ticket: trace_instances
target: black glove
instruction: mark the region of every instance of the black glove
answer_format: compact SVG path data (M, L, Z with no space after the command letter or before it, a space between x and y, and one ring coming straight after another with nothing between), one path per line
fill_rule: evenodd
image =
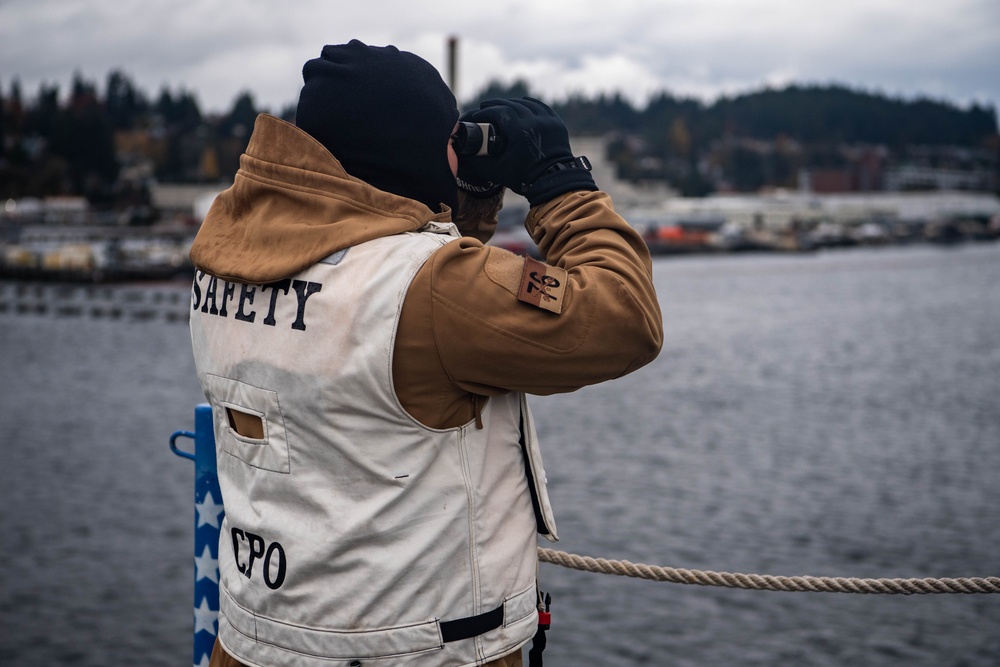
M586 157L574 158L570 149L568 131L564 123L548 106L536 99L527 97L519 99L494 99L483 101L479 109L462 114L461 121L492 124L503 145L498 156L469 157L459 160L459 184L463 189L480 196L504 186L527 198L530 206L536 206L564 193L576 190L597 190Z

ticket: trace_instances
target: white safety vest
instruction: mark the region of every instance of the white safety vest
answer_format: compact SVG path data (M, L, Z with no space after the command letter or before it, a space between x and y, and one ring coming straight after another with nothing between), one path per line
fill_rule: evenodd
M415 421L401 407L392 384L392 356L401 306L411 279L429 256L457 235L451 224L431 223L421 231L377 239L340 252L287 280L260 286L231 283L198 272L193 285L191 331L199 378L213 410L219 475L226 515L219 546L220 582L219 639L228 652L245 663L258 666L477 665L514 651L536 633L536 531L556 539L531 415L520 393L491 398L482 411L482 429L473 422L457 428L434 430ZM230 418L234 410L259 419L263 438L240 436Z

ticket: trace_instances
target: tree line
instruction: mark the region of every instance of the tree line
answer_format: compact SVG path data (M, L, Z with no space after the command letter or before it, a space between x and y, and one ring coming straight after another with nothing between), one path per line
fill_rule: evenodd
M84 196L98 209L140 208L149 206L149 186L152 182L213 183L233 178L240 158L259 110L250 91L239 94L228 111L220 114L204 114L194 94L184 89L173 91L165 87L152 99L124 73L117 69L108 75L102 92L95 83L75 74L67 95L61 97L58 85L42 83L36 96L28 99L15 79L6 91L0 90L0 199L29 197ZM288 118L291 110L285 108L280 114Z
M661 92L640 109L620 95L575 96L550 102L575 135L609 136L609 154L624 179L661 180L688 195L703 195L722 187L747 192L768 186L789 187L802 167L848 168L856 158L859 146L877 147L883 160L921 159L933 166L971 167L996 171L1000 146L995 109L976 104L964 109L947 102L927 99L903 100L841 86L790 86L780 89L767 89L706 102ZM250 92L241 93L225 113L205 114L190 91L164 88L154 98L141 91L123 71L110 71L102 89L77 73L63 100L57 85L43 84L36 95L28 100L16 79L0 95L0 198L43 197L55 195L84 195L95 207L116 208L148 206L150 182L223 182L232 178L256 117L261 111ZM489 97L516 97L533 94L525 81L489 84L463 106L469 108ZM295 106L287 106L276 114L293 121Z

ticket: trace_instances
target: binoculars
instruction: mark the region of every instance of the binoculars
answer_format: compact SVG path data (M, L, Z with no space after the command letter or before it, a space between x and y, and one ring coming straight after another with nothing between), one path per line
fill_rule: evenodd
M488 123L474 123L461 120L454 135L452 144L455 151L459 156L495 156L502 152L502 143L493 126Z

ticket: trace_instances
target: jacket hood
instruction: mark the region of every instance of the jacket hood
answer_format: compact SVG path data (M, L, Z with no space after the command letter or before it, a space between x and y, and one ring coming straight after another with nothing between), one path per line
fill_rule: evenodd
M449 222L452 212L446 207L437 215L419 201L385 192L349 175L338 161L321 143L296 126L264 113L259 116L232 186L215 199L192 245L190 256L196 268L218 277L239 282L262 283L290 277L339 250L381 237L419 229L429 222Z

